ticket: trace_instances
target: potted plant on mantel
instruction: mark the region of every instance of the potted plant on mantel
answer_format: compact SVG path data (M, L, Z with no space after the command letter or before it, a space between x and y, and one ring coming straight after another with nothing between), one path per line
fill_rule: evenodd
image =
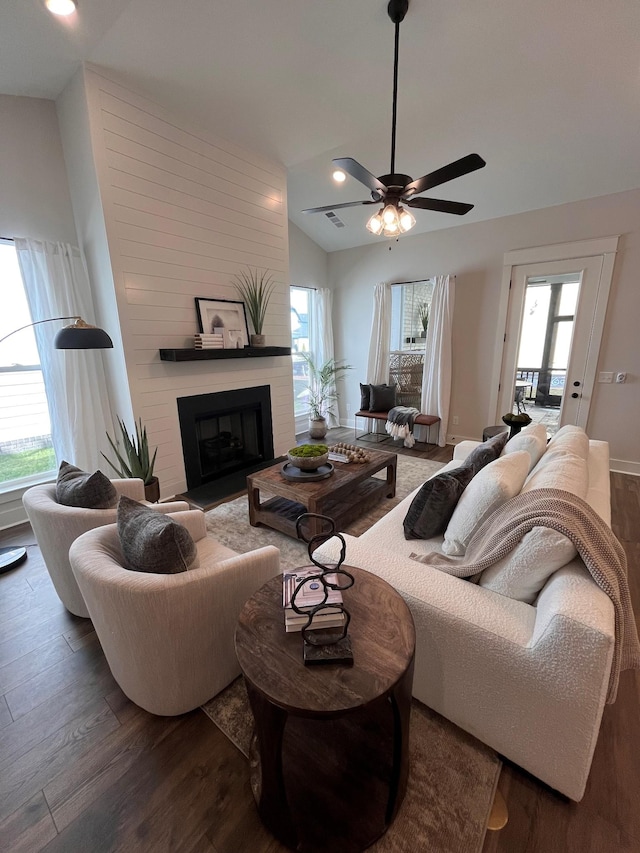
M123 455L119 452L120 441L116 438L115 443L107 431L107 438L115 454L119 465L114 464L104 453L101 454L114 471L124 478L139 478L143 480L145 489L145 499L150 502L158 502L160 495L159 480L153 473L157 451L157 447L150 459L146 427L142 427L141 419L135 425L135 432L130 436L123 421L117 418L122 437Z
M347 370L352 369L351 365L343 365L332 358L327 360L323 365L317 365L309 353L303 352L301 354L307 364L309 372L308 398L309 410L309 434L311 438L321 439L327 434L326 414L334 412L334 406L338 399L338 395L334 389L337 381L342 378Z
M259 271L249 267L234 276L233 282L238 293L245 303L254 331L250 338L251 347L265 347L265 337L263 333L263 328L267 307L275 287L272 277L268 271Z

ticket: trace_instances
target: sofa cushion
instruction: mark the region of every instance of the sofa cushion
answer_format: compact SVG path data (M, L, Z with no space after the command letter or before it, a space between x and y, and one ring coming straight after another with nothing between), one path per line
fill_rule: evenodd
M375 412L384 411L388 411L396 405L396 386L383 384L377 385L370 384L370 399L369 410Z
M360 408L361 411L366 411L370 409L370 385L366 384L360 383L360 391L361 395Z
M63 505L91 509L105 509L115 507L118 499L118 493L109 478L99 470L90 474L65 461L61 461L56 483L56 499L58 503Z
M533 469L546 450L547 445L546 430L541 424L531 424L507 442L503 451L504 455L517 451L526 450L529 454L531 458L530 471Z
M454 511L460 497L475 474L474 466L466 464L449 471L440 473L426 481L413 498L403 522L405 539L429 539L444 532Z
M508 432L503 432L481 443L471 451L465 460L465 464L471 465L474 469L476 473L499 457L504 449L508 439Z
M198 554L195 542L186 528L169 517L123 495L119 500L117 512L117 529L123 554L128 568L135 571L163 574L176 573L199 567Z
M484 571L479 579L479 585L516 600L533 603L549 577L576 557L577 552L572 542L564 535L550 528L536 527L526 534L510 554ZM521 490L523 492L539 488L559 488L585 499L588 488L588 469L586 460L571 452L557 449L547 452Z
M530 456L526 451L518 451L499 458L491 462L476 474L462 495L447 527L442 548L443 553L450 555L464 555L470 539L476 529L491 513L508 500L520 493L529 470Z

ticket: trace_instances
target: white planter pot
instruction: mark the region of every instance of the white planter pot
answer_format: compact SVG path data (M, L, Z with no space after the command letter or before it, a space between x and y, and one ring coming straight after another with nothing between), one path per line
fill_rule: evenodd
M310 417L309 422L309 434L311 438L318 439L324 438L327 432L327 423L325 417L313 418Z

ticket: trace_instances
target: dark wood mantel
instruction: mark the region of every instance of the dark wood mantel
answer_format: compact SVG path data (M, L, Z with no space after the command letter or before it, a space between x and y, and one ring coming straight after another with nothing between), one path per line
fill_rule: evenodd
M291 354L291 348L274 346L256 347L247 346L241 349L196 349L192 348L174 349L160 349L160 359L164 361L178 362L217 359L244 358L287 356Z

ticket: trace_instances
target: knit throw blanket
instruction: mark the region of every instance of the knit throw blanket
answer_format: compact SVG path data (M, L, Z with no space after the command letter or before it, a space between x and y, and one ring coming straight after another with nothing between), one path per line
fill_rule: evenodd
M400 438L404 439L404 446L410 448L416 443L413 434L413 428L415 417L420 414L419 410L413 407L396 406L389 410L385 426L386 432L394 438Z
M608 704L615 701L620 671L632 668L640 669L640 645L629 592L626 556L622 546L606 523L585 501L569 492L559 489L545 488L531 490L515 497L491 514L473 535L463 557L451 557L436 553L411 556L460 578L468 578L481 572L510 553L526 533L535 527L549 527L565 535L574 545L596 584L611 598L615 613L615 645L607 699Z

